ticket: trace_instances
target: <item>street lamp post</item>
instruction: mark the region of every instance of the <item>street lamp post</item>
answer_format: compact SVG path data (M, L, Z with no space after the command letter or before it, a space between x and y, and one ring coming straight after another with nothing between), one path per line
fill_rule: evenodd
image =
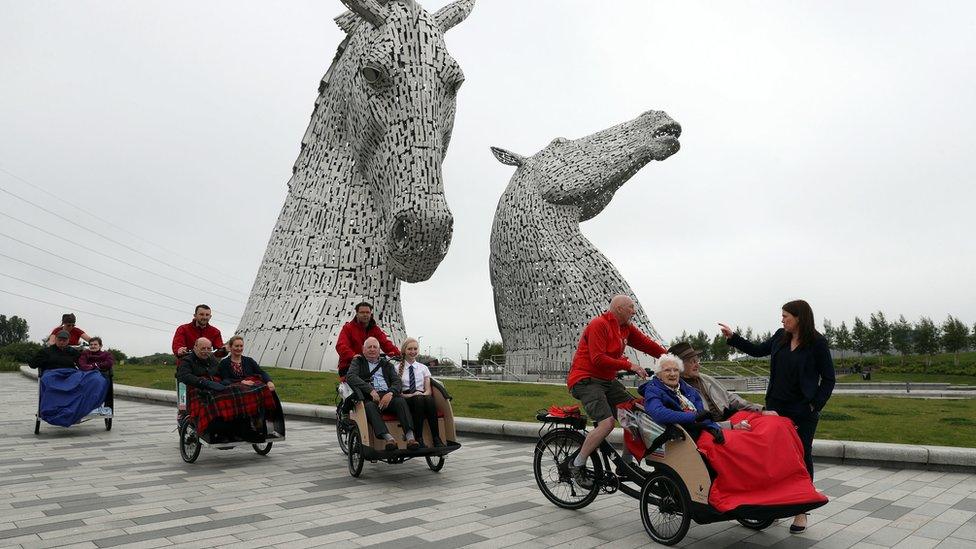
M466 336L465 340L466 348L466 364L470 364L470 349L469 340Z
M423 336L421 335L422 336L417 336L418 348L418 356L422 354L422 344L421 344Z

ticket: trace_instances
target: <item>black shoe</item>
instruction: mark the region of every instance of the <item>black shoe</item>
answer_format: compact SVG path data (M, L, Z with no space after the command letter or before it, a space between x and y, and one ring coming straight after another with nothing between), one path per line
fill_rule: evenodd
M585 466L575 466L573 462L574 456L567 459L567 467L570 475L574 482L581 488L585 490L590 490L593 488L594 484L593 480L588 473Z
M445 447L445 444L438 438L434 438L433 441L433 446L439 448L441 447Z
M406 442L406 449L410 451L413 451L418 449L419 447L419 443L414 439L408 439Z
M418 441L419 446L417 447L420 449L425 449L427 448L426 444L422 441Z
M801 533L806 530L806 526L800 526L793 524L791 524L789 528L790 533L797 534L797 533Z
M385 444L385 450L388 451L394 451L398 449L397 443L393 440L388 440Z

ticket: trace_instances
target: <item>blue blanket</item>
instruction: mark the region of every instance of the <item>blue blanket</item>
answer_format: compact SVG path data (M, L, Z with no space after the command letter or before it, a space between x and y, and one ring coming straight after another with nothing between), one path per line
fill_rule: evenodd
M50 424L66 427L73 425L104 402L109 382L97 371L83 371L65 368L47 369L39 379L40 391L39 414L41 419Z

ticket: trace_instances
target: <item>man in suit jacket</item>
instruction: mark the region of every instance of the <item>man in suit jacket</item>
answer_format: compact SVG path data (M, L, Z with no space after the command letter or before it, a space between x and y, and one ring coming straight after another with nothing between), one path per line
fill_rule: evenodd
M402 396L402 382L392 363L384 357L380 358L380 342L374 337L369 337L364 342L362 355L354 357L346 374L346 381L354 391L358 391L363 396L367 418L376 436L385 440L387 450L397 450L396 440L389 432L380 412L392 408L405 432L407 450L417 449L419 445L414 436L411 415L408 407Z

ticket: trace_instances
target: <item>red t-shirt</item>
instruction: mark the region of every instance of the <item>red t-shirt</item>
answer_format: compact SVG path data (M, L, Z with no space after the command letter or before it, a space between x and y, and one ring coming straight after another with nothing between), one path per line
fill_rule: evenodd
M648 337L632 324L621 326L613 314L608 311L591 320L582 333L567 379L567 385L570 389L578 382L587 378L595 378L609 381L615 379L616 372L630 367L630 362L622 356L627 345L657 358L666 353L666 349Z
M85 333L83 330L76 326L73 326L69 332L69 345L78 345L80 341L80 336ZM55 335L64 329L63 325L55 328L51 331L51 335Z

